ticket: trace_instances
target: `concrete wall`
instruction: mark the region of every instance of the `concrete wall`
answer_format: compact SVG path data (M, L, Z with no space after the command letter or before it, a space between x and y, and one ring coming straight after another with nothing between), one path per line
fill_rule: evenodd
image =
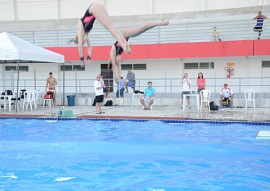
M104 5L111 16L132 15L137 15L160 14L169 13L214 10L236 8L264 5L270 5L270 0L218 0L170 0L168 4L168 0L98 0ZM77 18L81 17L89 6L94 0L20 0L0 0L0 21L27 20L62 19Z

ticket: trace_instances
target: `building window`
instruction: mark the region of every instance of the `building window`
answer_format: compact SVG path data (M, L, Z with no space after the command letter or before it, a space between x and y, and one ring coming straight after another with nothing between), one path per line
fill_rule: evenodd
M61 65L60 69L61 67L61 71L72 71L72 65Z
M184 68L187 69L198 69L199 68L198 63L184 63Z
M61 71L65 71L63 70L68 71L77 71L75 70L80 71L85 71L85 67L81 67L81 65L61 65L60 68Z
M29 71L29 67L27 66L19 66L19 71L21 71L28 72Z
M146 64L122 64L121 67L122 65L122 70L146 70L147 69Z
M262 68L270 68L270 61L262 61Z
M123 70L132 70L133 69L132 64L123 64L121 65L122 69Z
M146 70L146 64L134 64L133 66L133 70Z
M83 67L80 65L73 65L73 70L76 71L76 70L79 71L85 71L85 67Z
M5 66L5 71L13 71L11 70L16 71L17 71L17 66ZM29 66L19 66L19 71L26 72L30 71L29 70Z
M184 69L214 69L214 62L199 62L197 63L184 63Z
M214 62L202 62L200 63L199 64L199 69L214 69Z
M17 71L17 66L5 66L5 71L13 71L11 70Z

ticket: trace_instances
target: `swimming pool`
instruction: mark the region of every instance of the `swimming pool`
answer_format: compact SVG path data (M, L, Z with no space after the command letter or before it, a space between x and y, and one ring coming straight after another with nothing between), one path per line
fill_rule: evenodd
M32 190L39 191L58 190L65 191L70 190L137 191L199 191L220 190L224 191L241 190L245 191L270 190L270 140L255 140L258 130L269 130L270 126L235 124L187 123L167 123L159 121L144 121L138 122L134 121L88 120L72 120L50 123L44 120L33 120L5 119L0 121L0 190Z

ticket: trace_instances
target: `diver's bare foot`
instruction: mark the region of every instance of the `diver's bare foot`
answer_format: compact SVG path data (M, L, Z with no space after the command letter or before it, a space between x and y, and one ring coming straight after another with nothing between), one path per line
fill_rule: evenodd
M91 58L92 57L88 56L86 62L85 60L85 64L91 64L92 63Z
M127 43L123 46L125 47L122 47L125 52L125 53L130 54L131 54L131 45L128 43Z
M83 60L81 60L81 68L84 68L85 66L85 61Z
M85 63L86 64L91 64L92 62L92 61L88 59Z
M164 20L160 20L158 24L158 26L164 26L169 24L169 21Z

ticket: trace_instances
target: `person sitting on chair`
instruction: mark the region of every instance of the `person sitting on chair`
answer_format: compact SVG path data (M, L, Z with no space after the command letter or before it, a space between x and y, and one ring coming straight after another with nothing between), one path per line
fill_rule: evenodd
M144 95L140 100L140 101L144 108L142 109L145 110L150 110L151 107L154 102L154 99L156 92L155 88L152 87L152 82L150 81L148 82L148 86L149 87L145 88ZM149 103L147 107L146 102L150 102Z
M54 103L55 107L56 105L56 90L55 86L57 85L57 80L54 76L53 78L53 73L51 72L50 71L49 76L46 81L46 86L45 91L46 95L48 91L51 92L52 92Z
M221 89L220 96L220 107L221 109L224 105L225 106L233 108L233 92L229 87L228 89L228 84L225 83L224 86L225 87Z

